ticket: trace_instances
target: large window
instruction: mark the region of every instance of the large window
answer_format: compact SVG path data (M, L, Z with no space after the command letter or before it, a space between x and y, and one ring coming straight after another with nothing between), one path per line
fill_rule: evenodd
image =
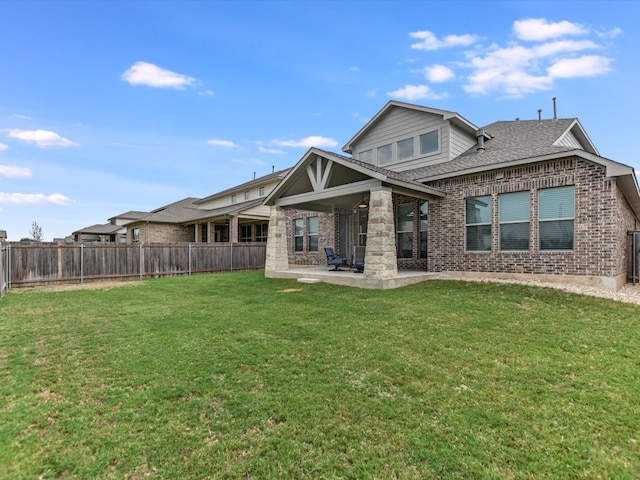
M241 225L240 228L240 242L251 242L252 240L252 226L250 225Z
M369 211L366 207L358 210L358 246L366 246L367 237L368 221L368 215Z
M392 145L391 144L378 147L377 152L377 159L378 165L383 165L387 164L392 163L393 159L393 154Z
M434 131L419 136L420 144L420 154L424 155L437 152L439 151L439 135L438 131Z
M262 224L257 224L256 227L256 241L259 242L266 242L268 237L268 226L267 222Z
M397 150L398 160L400 161L414 157L414 139L413 137L398 142L397 146Z
M420 258L427 258L427 240L428 218L428 202L423 202L420 206L420 223L419 227L420 243Z
M308 252L318 252L318 236L319 226L318 217L308 217Z
M304 219L294 219L294 252L304 252Z
M492 211L492 198L488 196L466 199L466 250L471 251L487 251L491 250L491 233Z
M573 186L563 187L538 190L539 245L541 251L546 250L572 250L574 245L575 190Z
M358 157L360 161L368 163L373 163L373 150L370 149L365 151L360 152Z
M513 193L503 194L499 196L500 247L501 250L529 250L530 242L530 192L519 192Z
M401 204L397 206L396 218L397 246L397 258L413 258L413 220L414 216L413 209L413 204L409 203L410 204Z
M132 231L132 241L133 243L137 243L140 242L140 228L133 228Z

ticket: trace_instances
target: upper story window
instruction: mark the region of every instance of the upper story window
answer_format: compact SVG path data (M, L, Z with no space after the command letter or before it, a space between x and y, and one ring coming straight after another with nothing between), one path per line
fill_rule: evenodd
M259 196L262 197L265 195L265 187L260 187L259 190Z
M369 163L373 163L373 151L374 150L370 149L369 150L363 151L359 153L359 160L363 162Z
M430 132L404 139L388 144L379 146L358 152L357 158L361 161L382 166L414 159L424 156L436 154L441 151L440 140L440 130L438 129Z
M251 192L247 191L245 192L244 193L244 200L249 200L250 198L250 193Z
M423 155L434 153L439 151L439 131L434 131L419 136L420 145L420 154Z
M377 161L378 165L384 165L389 164L393 162L393 154L392 145L388 144L377 148Z
M398 142L397 146L397 150L398 162L403 160L412 158L414 155L414 138L409 138Z
M237 197L235 194L231 196L231 203L234 204L237 202Z

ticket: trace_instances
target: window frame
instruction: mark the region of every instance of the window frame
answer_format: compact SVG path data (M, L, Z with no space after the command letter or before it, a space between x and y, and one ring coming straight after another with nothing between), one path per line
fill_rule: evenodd
M414 219L415 215L413 203L400 203L396 205L396 253L397 259L413 259L414 235ZM409 251L409 256L401 255L401 251L404 252ZM410 245L410 249L400 248L403 246ZM406 209L407 213L401 213L401 209ZM407 225L402 228L400 227L404 224Z
M293 247L294 253L304 253L304 237L305 231L304 224L305 226L304 218L297 218L293 220L293 239L294 237Z
M531 248L531 191L519 191L500 194L498 197L498 216L499 238L499 250L507 252L529 251ZM524 215L521 219L511 220L503 220L503 214L506 210L503 203L506 200L510 198L516 198L516 196L523 196L527 195L527 206L526 221ZM504 228L508 226L527 225L526 247L522 248L505 248L503 245L504 240L503 233L511 227ZM522 241L525 239L516 239Z
M240 225L240 242L245 243L251 242L252 240L252 225L250 224L246 224L244 225Z
M394 164L394 152L393 143L383 145L376 147L376 164L380 166ZM380 153L384 149L385 152L388 148L389 154L389 161L382 163L380 159L381 156Z
M318 252L319 248L319 218L320 217L316 216L307 217L306 225L307 223L307 252L312 253ZM315 229L312 228L312 223L315 223Z
M428 156L437 154L441 152L441 139L440 128L432 130L418 135L418 139L419 153L420 156ZM422 138L435 133L437 144L435 150L429 151L423 151Z
M263 186L261 187L259 187L259 197L263 197L265 194L265 187Z
M268 223L258 223L260 224L256 224L256 242L267 242L268 236Z
M415 137L413 136L396 142L397 162L401 162L409 160L415 157ZM401 144L411 145L411 155L401 157L401 150L402 152Z
M419 224L418 228L419 238L419 258L422 259L428 258L428 219L429 201L424 201L419 204L418 213L419 211Z
M233 194L231 197L231 203L233 204L237 203L237 195Z
M477 196L465 198L465 252L490 252L492 249L492 237L493 231L492 227L493 219L493 197L489 195L487 196ZM471 201L478 201L482 199L488 200L489 216L489 221L470 222L468 216L469 211L468 204ZM469 239L471 238L469 234L470 229L478 229L480 234L475 236L489 237L488 248L469 248ZM481 231L486 229L487 226L489 228L488 233Z
M567 185L569 186L556 187L541 189L537 190L538 210L538 248L540 252L566 252L575 250L575 218L576 204L575 185ZM571 200L571 216L563 216L543 218L541 214L543 210L542 205L542 194L553 191L558 192L561 190L571 190L572 199ZM570 248L543 248L543 230L543 226L551 225L555 223L559 225L570 223L571 225L571 231Z

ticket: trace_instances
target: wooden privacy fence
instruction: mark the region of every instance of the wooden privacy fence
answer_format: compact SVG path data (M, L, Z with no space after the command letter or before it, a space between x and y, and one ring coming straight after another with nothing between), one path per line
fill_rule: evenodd
M4 291L13 286L19 286L58 282L78 282L113 279L141 278L261 269L265 267L266 243L243 243L135 244L131 245L94 243L90 244L56 245L50 244L10 244L2 247L0 280Z

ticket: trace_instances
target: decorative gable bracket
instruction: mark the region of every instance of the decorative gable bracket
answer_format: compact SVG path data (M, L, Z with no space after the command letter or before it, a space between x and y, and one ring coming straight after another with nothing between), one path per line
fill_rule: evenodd
M307 167L307 173L314 192L319 192L324 190L327 188L333 165L333 161L322 157L318 155Z

